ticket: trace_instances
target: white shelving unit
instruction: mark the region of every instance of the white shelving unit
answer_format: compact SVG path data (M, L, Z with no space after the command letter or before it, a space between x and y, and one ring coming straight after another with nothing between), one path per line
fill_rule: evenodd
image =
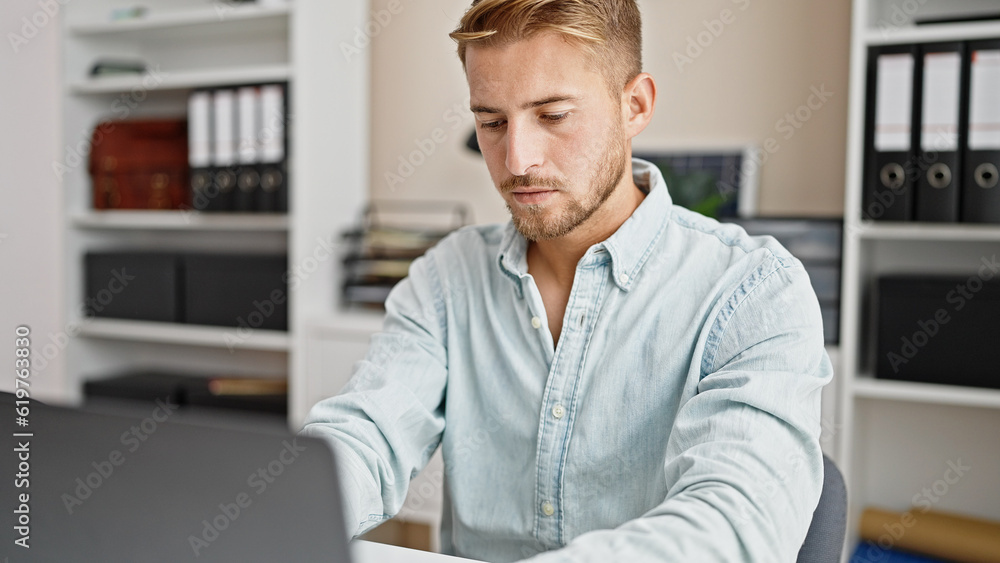
M288 377L290 385L290 426L297 429L310 405L330 391L326 371L339 372L355 360L326 359L332 363L310 365L305 358L311 326L346 322L338 304L339 256L334 248L342 231L356 221L368 193L369 101L369 53L344 58L340 43L353 41L356 29L364 27L370 16L367 0L294 0L279 6L242 5L208 0L147 0L145 16L127 21L108 21L112 10L122 4L117 0L81 0L65 5L62 19L63 59L63 144L68 147L64 163L66 280L63 297L67 325L75 328L66 344L67 367L60 398L69 404L81 400L82 381L130 369L157 368L181 371ZM289 82L290 209L287 214L221 214L175 211L94 211L86 162L90 132L100 120L184 115L191 88L275 82ZM289 254L289 331L252 330L249 335L225 328L83 317L83 256L87 251L113 249L236 252L280 252ZM87 77L91 65L101 58L142 60L151 71L142 76ZM357 334L370 335L371 326L363 326Z
M81 327L80 334L86 337L139 342L157 343L241 350L254 350L287 352L290 348L290 337L286 331L262 330L253 331L245 338L239 338L234 335L232 330L222 327L216 327L111 319L94 319Z
M879 381L868 375L860 375L854 383L854 393L856 397L904 402L1000 409L1000 390L979 389L945 385L895 381Z
M1000 36L1000 23L994 22L975 22L948 24L940 24L928 27L916 27L907 25L899 26L894 26L890 18L884 20L889 25L865 30L862 35L864 42L868 45L933 42L953 41L962 40L973 37L995 37ZM989 4L982 2L958 2L955 4ZM958 13L964 9L960 7L954 13ZM995 5L991 9L995 10Z
M856 544L858 519L865 506L875 506L902 512L919 503L929 503L935 509L1000 519L1000 444L995 435L1000 426L1000 390L882 380L872 377L873 346L871 298L874 281L882 275L905 273L975 275L982 257L1000 252L1000 225L935 224L866 222L861 219L864 142L867 52L869 46L1000 37L1000 22L976 22L915 26L912 19L999 11L1000 5L992 0L925 0L903 3L893 0L854 0L853 12L843 279L842 287L840 387L836 459L847 477L850 503L845 562ZM952 462L972 467L955 482L935 489Z
M242 231L246 232L265 231L286 232L289 228L288 214L242 213L202 213L198 212L180 213L174 211L152 210L108 210L106 211L86 211L70 216L73 226L82 229L165 230L212 231Z
M177 3L162 11L155 9L149 17L112 21L108 21L99 13L87 14L68 26L69 34L80 36L103 36L160 30L169 30L182 27L215 26L220 23L239 25L255 20L272 19L280 25L280 20L287 20L292 8L292 4L265 6L253 4L240 5L220 2L186 7Z
M274 65L248 65L241 67L214 68L186 71L163 71L149 72L141 76L111 76L78 80L70 83L70 91L75 94L112 94L148 88L151 83L156 90L185 89L204 87L287 81L292 77L292 69L286 65L276 64Z

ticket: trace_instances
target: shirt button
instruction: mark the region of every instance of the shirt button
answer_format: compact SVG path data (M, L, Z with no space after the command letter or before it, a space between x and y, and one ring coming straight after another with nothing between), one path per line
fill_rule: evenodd
M622 285L627 284L629 280L629 276L626 274L622 274L619 276L619 280Z
M555 510L554 506L548 501L542 503L541 509L543 514L546 516L551 516L554 514Z
M565 408L560 404L555 404L552 409L552 415L557 419L561 419L565 414Z
M541 321L539 317L536 316L531 319L531 323L533 328L538 329L541 327Z

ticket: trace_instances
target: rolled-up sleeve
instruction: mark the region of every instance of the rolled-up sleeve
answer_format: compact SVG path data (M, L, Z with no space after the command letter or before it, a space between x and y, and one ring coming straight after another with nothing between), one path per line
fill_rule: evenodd
M707 330L701 355L694 360L699 366L697 392L681 408L670 432L664 463L667 493L663 501L647 513L614 529L592 531L576 537L567 547L533 557L532 562L676 561L681 562L793 562L804 539L822 489L823 465L819 442L821 389L834 376L825 350L819 306L804 268L795 260L770 260L745 278L725 300Z
M410 479L423 469L440 442L445 423L442 404L447 378L446 327L440 282L433 260L426 256L413 262L409 276L395 287L386 302L386 314L383 331L373 336L366 357L356 365L349 381L340 394L318 402L307 415L302 434L327 440L338 458L349 535L359 535L397 513L404 502Z

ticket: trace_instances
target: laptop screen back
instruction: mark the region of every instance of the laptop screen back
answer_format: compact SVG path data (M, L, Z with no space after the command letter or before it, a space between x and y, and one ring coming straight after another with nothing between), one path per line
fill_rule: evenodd
M333 455L322 441L288 434L265 434L171 422L171 404L159 402L142 418L103 415L31 403L28 427L15 426L15 402L10 394L1 394L0 409L8 418L0 439L2 470L0 525L4 553L12 554L16 561L198 562L297 561L350 562Z

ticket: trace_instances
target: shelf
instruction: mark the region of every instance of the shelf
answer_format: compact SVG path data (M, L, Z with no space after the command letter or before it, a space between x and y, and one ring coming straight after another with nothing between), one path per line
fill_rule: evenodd
M202 25L215 25L232 22L244 22L272 18L276 19L287 18L291 10L291 4L279 6L260 6L251 4L242 6L220 3L215 5L189 9L177 10L152 11L144 17L117 21L95 21L70 25L69 30L72 34L81 36L118 34L139 31L157 30Z
M861 398L946 405L992 408L1000 409L1000 390L980 388L875 379L871 377L859 376L854 383L854 395Z
M362 335L366 338L371 334L381 331L384 325L385 311L345 310L339 312L334 316L312 318L307 323L307 330L313 334L329 336L338 336L346 334L353 335Z
M107 211L89 211L73 215L71 219L74 226L81 229L132 230L180 230L195 231L274 232L289 231L289 219L286 214L244 213L211 213L159 210L109 210Z
M862 239L880 240L947 241L973 242L980 241L1000 241L1000 225L960 224L895 223L897 224L883 223L861 222L860 224L847 227L848 233L854 233Z
M189 89L203 87L236 85L288 81L292 76L291 67L286 64L277 64L218 69L179 71L168 71L162 70L141 75L113 76L77 81L70 84L69 89L72 94L101 94L127 92L135 89L156 91Z
M108 319L91 319L81 324L79 334L85 337L156 343L213 347L227 349L238 349L268 351L288 351L290 347L290 338L287 332L255 329L244 338L238 334L235 328L177 324L143 321Z
M866 45L877 45L903 43L915 43L993 38L1000 35L1000 21L974 22L938 24L921 26L887 27L883 29L876 28L867 30L862 39Z

